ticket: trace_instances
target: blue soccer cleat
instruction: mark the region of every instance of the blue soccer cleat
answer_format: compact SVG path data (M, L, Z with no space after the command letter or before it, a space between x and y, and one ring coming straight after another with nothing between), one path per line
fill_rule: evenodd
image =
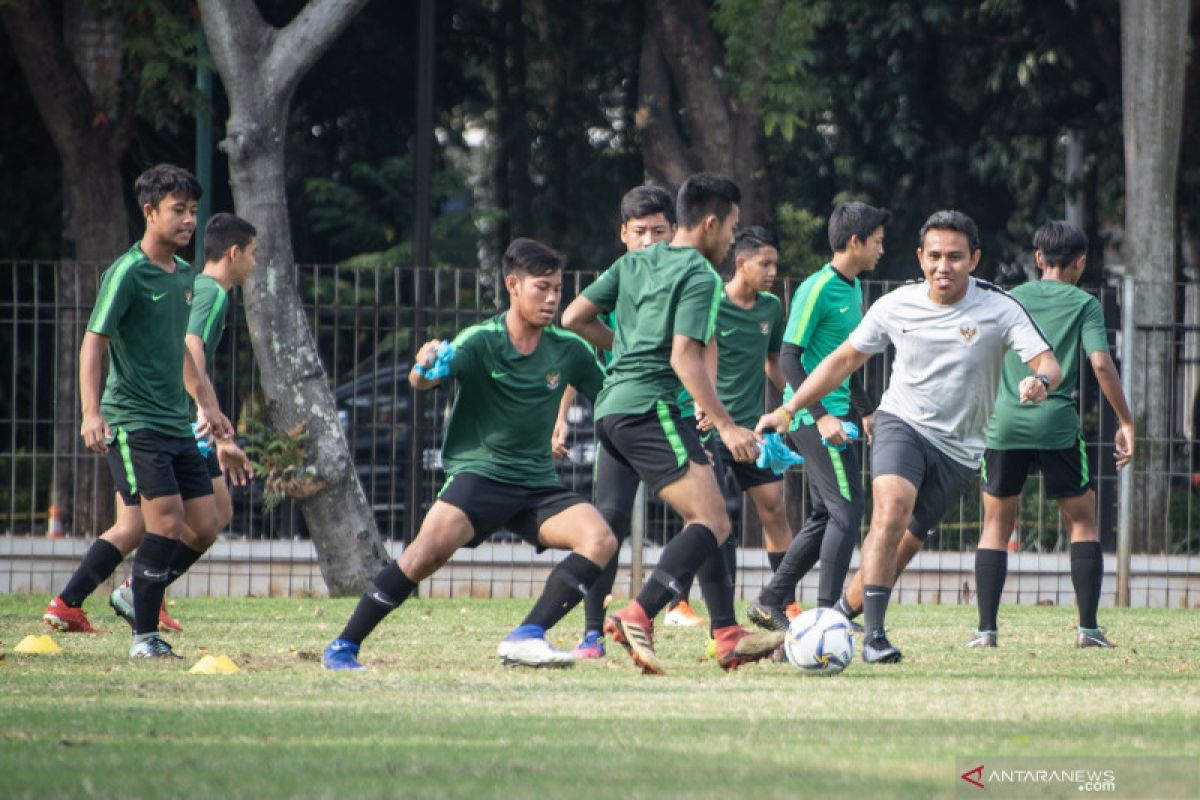
M558 650L550 645L545 638L545 630L539 626L529 625L521 625L508 634L498 647L497 652L502 664L509 666L524 666L536 668L568 668L574 664L575 658L570 653Z
M322 664L325 669L336 671L366 669L357 659L360 645L341 639L336 639L323 651Z

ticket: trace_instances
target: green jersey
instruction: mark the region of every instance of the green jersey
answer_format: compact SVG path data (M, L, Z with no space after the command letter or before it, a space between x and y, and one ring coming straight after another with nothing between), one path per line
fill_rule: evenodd
M103 273L97 300L88 323L89 331L109 338L110 367L101 403L101 413L110 425L128 430L150 429L165 435L191 437L189 400L183 384L184 339L188 323L193 290L194 270L185 260L174 257L175 271L168 272L150 260L141 249L139 241Z
M191 310L186 333L199 336L204 343L206 370L210 377L218 345L223 333L228 307L228 294L216 279L202 273L195 277Z
M752 308L746 309L735 303L724 292L721 299L716 324L719 360L717 386L719 398L737 425L752 429L763 412L765 380L764 362L769 353L779 353L783 331L782 303L772 294L760 291Z
M661 242L625 254L583 292L583 296L606 312L614 310L620 323L614 338L613 358L596 406L595 417L599 419L612 414L637 414L649 411L660 401L676 404L682 386L670 363L674 335L685 335L705 344L712 338L720 299L724 295L721 280L707 260L693 247L677 247Z
M1077 393L1079 378L1081 348L1087 355L1099 352L1108 353L1108 345L1102 309L1096 298L1075 286L1061 281L1042 280L1025 283L1008 293L1023 305L1049 341L1063 374L1062 384L1041 403L1021 405L1018 384L1032 373L1013 350L1005 356L1003 371L987 436L987 447L994 449L1065 449L1078 446L1080 426Z
M576 335L552 325L544 328L536 349L524 356L512 344L505 323L505 312L484 322L467 328L453 342L457 351L449 370L459 383L444 439L443 460L448 477L464 471L508 484L530 487L560 486L554 467L550 441L563 391L569 384L590 399L596 399L605 377L590 345Z
M798 287L793 297L787 327L782 341L803 348L801 364L809 375L819 364L842 344L862 320L863 298L859 279L848 280L835 270L831 263L827 263ZM822 403L832 415L843 417L850 411L850 380L848 376L838 386L822 399ZM814 425L814 418L803 408L793 422L792 430L800 424ZM789 385L784 394L785 403L792 397L795 387Z

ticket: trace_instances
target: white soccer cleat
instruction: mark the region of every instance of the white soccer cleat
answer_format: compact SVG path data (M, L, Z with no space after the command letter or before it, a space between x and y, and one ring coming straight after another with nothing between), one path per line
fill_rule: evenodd
M553 647L543 638L530 637L516 639L507 637L499 645L497 651L502 663L507 666L525 666L535 668L568 668L574 665L575 659L569 652L559 650Z

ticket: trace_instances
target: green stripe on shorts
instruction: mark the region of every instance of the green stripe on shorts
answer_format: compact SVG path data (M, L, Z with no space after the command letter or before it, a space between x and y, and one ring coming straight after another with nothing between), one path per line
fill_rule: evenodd
M1079 438L1079 444L1081 463L1082 480L1080 485L1085 486L1089 484L1090 480L1090 473L1088 459L1086 451L1085 443L1081 435Z
M131 497L138 494L138 489L136 477L128 444L128 433L126 429L118 427L117 432L118 451L120 455L122 462Z
M847 501L851 501L851 491L840 452L834 447L827 446L833 467L837 480L840 494Z
M445 482L437 494L437 497L441 497L444 492L449 488L455 477L455 475L451 475L447 477Z
M677 462L677 466L682 466L688 461L688 454L669 411L668 405L663 400L657 400L657 414L664 433L675 455Z

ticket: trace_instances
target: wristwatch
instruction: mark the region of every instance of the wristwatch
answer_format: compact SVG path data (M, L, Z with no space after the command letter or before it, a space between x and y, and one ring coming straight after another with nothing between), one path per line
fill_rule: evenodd
M1038 381L1042 383L1048 394L1050 390L1051 380L1044 374L1039 373L1034 376Z

